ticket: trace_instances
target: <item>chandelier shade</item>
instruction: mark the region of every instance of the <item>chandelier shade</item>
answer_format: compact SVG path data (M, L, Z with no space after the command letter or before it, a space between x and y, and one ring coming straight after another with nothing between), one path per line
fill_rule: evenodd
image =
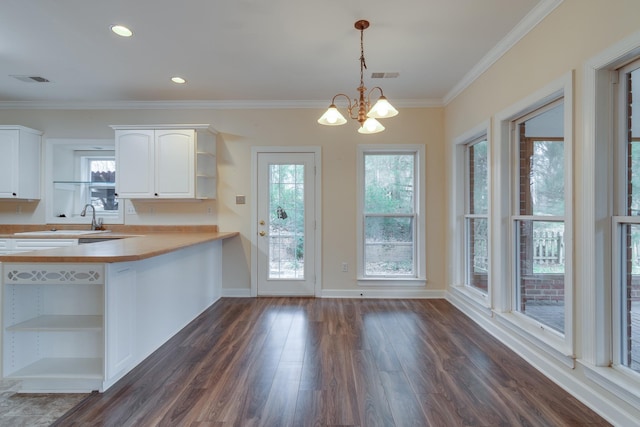
M364 134L371 134L381 132L385 130L385 128L377 119L370 117L365 120L365 121L362 125L358 130L359 133Z
M327 111L318 119L318 123L323 125L334 126L341 125L347 123L347 121L344 116L340 113L335 104L331 104Z
M344 97L347 101L347 111L349 118L356 120L360 123L359 133L364 134L378 133L386 129L377 119L383 119L393 117L398 115L398 111L392 106L384 95L382 89L378 86L374 87L365 94L367 90L363 82L364 71L367 67L364 55L363 37L364 30L370 26L369 22L365 20L358 20L353 26L360 31L360 45L361 49L360 64L360 84L357 90L359 94L358 98L351 99L347 94L340 93L334 96L328 109L318 120L319 124L330 126L336 126L344 124L347 122L346 118L342 115L336 106L335 101L337 97ZM381 94L378 100L372 108L370 100L371 95L374 90L378 90Z
M371 108L367 114L367 117L379 119L380 118L388 118L396 116L398 112L388 101L385 96L381 96L374 106Z

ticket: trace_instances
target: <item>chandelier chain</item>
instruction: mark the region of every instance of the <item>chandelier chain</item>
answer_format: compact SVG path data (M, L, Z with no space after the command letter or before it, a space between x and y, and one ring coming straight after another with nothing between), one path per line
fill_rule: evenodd
M364 48L363 39L364 29L360 29L360 45L361 49L360 64L360 85L363 86L363 70L367 68L364 53Z

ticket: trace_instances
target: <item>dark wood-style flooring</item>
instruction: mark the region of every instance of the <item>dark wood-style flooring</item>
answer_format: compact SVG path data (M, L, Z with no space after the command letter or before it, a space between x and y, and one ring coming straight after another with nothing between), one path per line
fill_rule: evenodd
M600 426L609 424L545 377L444 300L371 300L280 298L225 298L215 304L104 394L92 394L57 421L53 426L278 426Z

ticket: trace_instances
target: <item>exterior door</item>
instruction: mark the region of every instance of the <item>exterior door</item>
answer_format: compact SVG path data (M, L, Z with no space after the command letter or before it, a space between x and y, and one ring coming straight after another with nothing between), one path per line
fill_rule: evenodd
M316 234L315 153L258 152L257 157L257 282L257 295L285 295L306 296L315 295L316 265Z

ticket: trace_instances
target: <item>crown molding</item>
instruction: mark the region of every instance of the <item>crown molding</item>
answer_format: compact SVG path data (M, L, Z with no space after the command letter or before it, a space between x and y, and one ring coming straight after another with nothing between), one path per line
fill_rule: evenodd
M446 106L475 81L517 43L543 20L547 16L561 4L565 0L542 0L495 46L447 93L443 99L443 104Z
M309 108L326 109L328 105L327 101L307 100L296 101L292 100L274 100L268 101L250 100L204 101L196 100L186 100L184 101L115 101L93 102L76 102L72 101L64 102L34 101L0 101L0 109L10 110L44 109L59 110L162 110L209 109L227 110L240 109L244 110L251 109L292 109ZM424 99L422 100L393 100L395 107L408 108L443 107L442 99Z

